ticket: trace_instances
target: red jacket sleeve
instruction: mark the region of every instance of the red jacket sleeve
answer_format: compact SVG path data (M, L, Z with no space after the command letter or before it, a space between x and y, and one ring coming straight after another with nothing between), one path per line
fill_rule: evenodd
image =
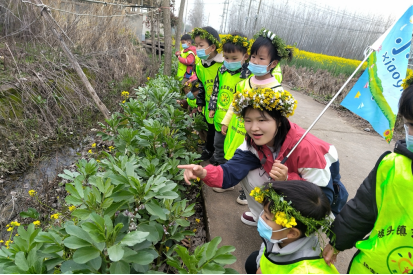
M203 181L205 184L211 187L215 187L222 188L223 178L223 169L219 166L208 165L204 168L207 170L207 174Z
M195 58L193 54L190 54L186 57L188 58L184 58L180 56L178 58L179 62L185 65L193 65L195 60Z

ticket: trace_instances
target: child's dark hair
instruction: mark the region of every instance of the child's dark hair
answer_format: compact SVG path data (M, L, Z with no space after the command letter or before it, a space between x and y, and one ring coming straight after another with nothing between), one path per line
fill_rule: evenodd
M399 114L404 117L404 118L409 120L413 120L413 85L408 86L403 92L399 101Z
M230 43L232 42L228 42L223 45L223 52L231 53L240 52L245 55L246 52L247 54L247 50L246 48L241 46L241 45ZM234 32L230 34L233 36L236 36L245 37L247 36L242 33L238 32Z
M294 181L282 181L274 183L269 187L267 182L265 189L271 188L278 194L283 196L286 201L291 201L291 206L295 208L304 217L311 218L320 221L330 214L331 210L330 203L320 187L308 181L292 180ZM304 237L308 227L296 218L296 224L295 228L299 229L302 234L301 237ZM274 203L266 197L263 202L264 207L268 205L270 210Z
M186 34L182 35L180 42L181 41L192 41L192 39L190 35L189 34Z
M274 109L270 111L266 110L265 111L266 113L274 119L278 130L275 136L274 145L275 150L279 149L282 146L291 127L289 120L284 116L282 116L281 112L278 110ZM250 106L248 107L243 109L240 115L244 118L248 110L249 110L254 108ZM250 138L247 133L247 144L250 148L251 144L251 138ZM263 118L265 118L265 114L264 111L258 110Z
M254 42L251 48L251 55L254 54L258 54L258 50L262 47L266 47L268 49L271 60L271 62L275 61L275 60L279 61L282 59L279 55L276 48L275 47L272 43L272 41L268 38L260 36ZM292 49L288 48L287 49L289 52L289 57L288 55L287 61L291 61L293 57L293 53Z
M203 29L209 33L216 39L219 43L220 39L218 32L213 28L209 26L208 26L201 28ZM212 41L207 38L205 38L208 43L208 46L210 46L214 44Z

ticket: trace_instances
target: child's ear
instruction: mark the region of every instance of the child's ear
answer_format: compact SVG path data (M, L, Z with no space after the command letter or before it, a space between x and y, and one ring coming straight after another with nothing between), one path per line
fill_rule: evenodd
M212 51L216 51L217 48L215 44L212 44L211 47L212 47Z
M301 234L301 231L299 229L295 228L291 228L287 234L287 237L290 239L296 239L300 238Z
M247 61L248 60L250 56L247 54L245 54L243 58L244 61Z
M278 60L274 60L271 64L270 68L269 66L270 69L274 68L278 65L279 61Z

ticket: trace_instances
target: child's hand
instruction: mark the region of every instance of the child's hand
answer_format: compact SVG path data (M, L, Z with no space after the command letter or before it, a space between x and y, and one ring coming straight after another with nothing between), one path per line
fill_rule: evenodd
M222 125L221 129L221 133L225 136L227 132L228 126L224 125Z
M259 267L256 273L257 274L262 274L261 267Z
M214 110L210 110L209 113L209 117L212 118L214 117L215 111Z
M323 251L323 257L326 263L330 266L330 265L335 263L337 259L337 254L338 256L339 251L337 251L329 244L327 244Z
M189 80L185 82L185 86L188 86L191 82L191 80Z
M202 113L202 106L199 106L197 107L199 112Z
M177 168L181 169L185 169L184 174L184 178L185 182L189 185L191 185L190 180L196 180L197 178L201 179L205 178L207 174L207 170L202 167L203 166L191 164L189 165L178 165Z
M270 175L271 178L277 181L285 181L287 180L288 172L288 167L282 164L280 160L275 160L269 175Z
M174 53L176 54L175 55L178 57L180 54L180 52L178 51Z

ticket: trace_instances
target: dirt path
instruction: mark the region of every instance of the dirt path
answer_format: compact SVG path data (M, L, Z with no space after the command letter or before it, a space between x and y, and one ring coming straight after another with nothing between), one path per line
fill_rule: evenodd
M349 193L349 199L353 198L359 186L374 166L380 155L384 152L393 149L394 143L389 145L377 133L366 132L361 128L356 127L352 122L340 117L336 111L329 109L313 129L312 134L336 146L340 160L342 181ZM244 264L250 253L259 249L261 240L255 227L251 227L242 223L240 217L244 211L248 211L247 206L242 206L236 203L239 187L232 191L221 193L214 193L211 188L204 186L203 191L204 192L209 231L210 237L221 236L223 240L222 245L232 245L236 247L235 255L238 261L231 266L241 273L245 273ZM325 105L318 103L308 96L285 87L285 89L291 92L298 102L298 106L291 121L306 129L323 109ZM336 266L341 273L346 273L348 265L356 249L352 249L339 254Z

